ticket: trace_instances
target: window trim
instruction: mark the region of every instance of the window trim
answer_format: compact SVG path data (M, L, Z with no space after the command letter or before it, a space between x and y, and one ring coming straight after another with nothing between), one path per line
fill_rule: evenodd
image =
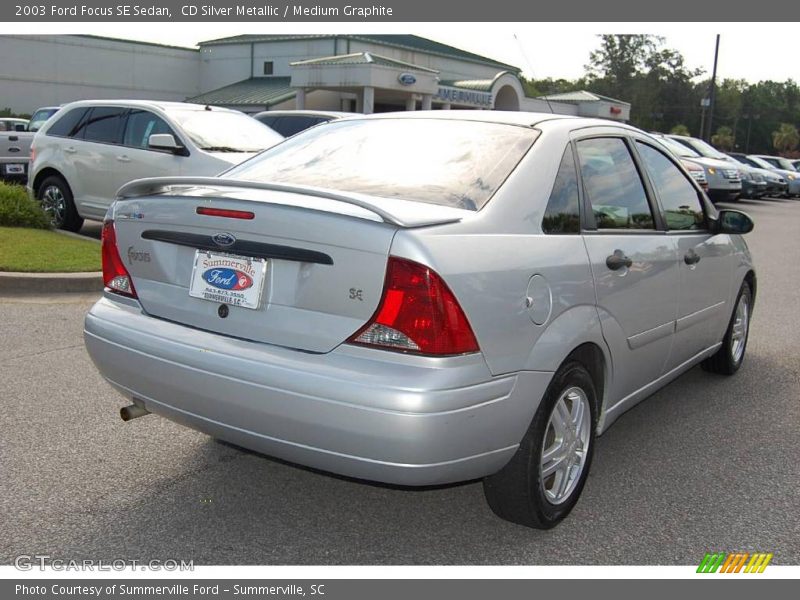
M666 228L661 215L660 208L655 202L649 180L643 176L643 167L638 156L632 148L632 143L627 131L619 131L617 132L587 133L580 135L572 135L570 139L573 149L579 181L579 188L582 234L607 235L641 235L666 234ZM577 147L579 142L595 139L620 139L626 147L633 162L645 193L645 197L655 224L652 229L635 229L631 228L601 229L597 227L590 201L586 192Z

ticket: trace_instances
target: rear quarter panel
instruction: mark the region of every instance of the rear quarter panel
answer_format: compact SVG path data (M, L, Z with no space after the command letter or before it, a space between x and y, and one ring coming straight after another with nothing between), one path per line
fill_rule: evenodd
M544 235L540 225L555 176L568 140L566 132L544 132L492 200L480 211L456 224L399 231L393 243L391 253L429 265L446 280L466 313L491 372L495 375L523 370L554 371L574 347L588 341L603 344L595 303L594 287L586 250L580 235ZM547 293L540 294L533 307L525 306L529 283L534 275L541 276L540 284L549 291L550 307L546 311ZM544 311L546 318L538 325L531 318L531 310Z

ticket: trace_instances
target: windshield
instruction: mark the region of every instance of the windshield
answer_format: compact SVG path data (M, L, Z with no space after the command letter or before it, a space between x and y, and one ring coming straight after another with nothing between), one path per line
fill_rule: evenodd
M702 156L714 159L727 160L726 156L707 143L698 139L692 138L686 140L686 143L690 144L692 148Z
M35 112L28 123L28 131L33 132L38 131L50 117L54 115L60 109L56 108L47 108L45 109L40 109Z
M433 118L415 119L381 119L340 121L303 132L259 156L228 171L225 176L253 181L287 183L320 187L387 198L397 198L472 210L477 210L484 206L535 141L539 133L531 128L485 122L442 120Z
M756 156L748 156L747 158L753 163L762 168L770 170L775 170L776 167L768 162Z
M774 159L778 164L778 166L782 169L790 171L796 171L795 167L790 161L785 158L779 157L775 157Z
M169 115L178 123L185 133L200 149L211 152L258 152L274 145L283 140L283 137L253 118L238 112L214 110L178 110L167 111Z
M669 148L673 153L680 157L698 158L701 155L681 143L669 138L663 137L656 138Z

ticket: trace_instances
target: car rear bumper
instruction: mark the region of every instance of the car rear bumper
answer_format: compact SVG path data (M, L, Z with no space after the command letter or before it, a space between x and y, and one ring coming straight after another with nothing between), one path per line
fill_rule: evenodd
M289 461L353 477L402 485L430 485L473 479L496 472L513 456L553 375L548 372L524 372L493 378L480 354L431 359L343 345L328 354L312 354L218 335L147 316L135 301L117 301L109 295L97 302L86 317L84 334L87 350L103 376L126 397L142 401L147 410L229 442Z

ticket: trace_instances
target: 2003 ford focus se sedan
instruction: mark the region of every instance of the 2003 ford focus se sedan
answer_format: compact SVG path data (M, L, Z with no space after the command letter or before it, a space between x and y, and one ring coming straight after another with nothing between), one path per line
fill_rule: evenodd
M85 318L85 344L99 370L132 404L122 410L126 419L152 412L232 443L293 462L361 479L415 486L484 478L486 500L500 517L532 527L550 528L571 512L587 479L596 437L629 408L698 362L713 372L732 374L742 365L756 290L756 275L742 234L752 229L752 221L740 211L716 211L678 161L659 142L635 128L606 121L524 113L449 111L375 115L338 121L307 130L215 178L156 178L127 183L107 215L101 240L106 291Z

